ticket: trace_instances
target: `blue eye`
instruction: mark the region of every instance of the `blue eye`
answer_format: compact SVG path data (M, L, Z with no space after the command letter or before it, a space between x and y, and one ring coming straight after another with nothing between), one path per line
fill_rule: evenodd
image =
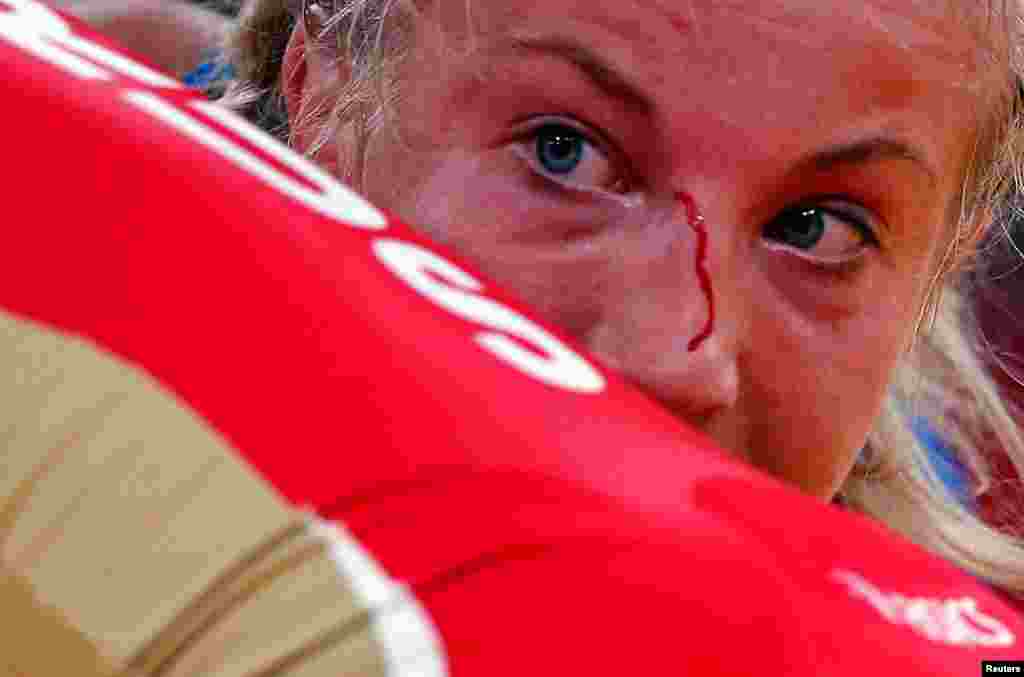
M857 260L870 246L878 246L878 241L871 227L861 217L849 216L846 209L804 205L785 210L764 227L763 236L775 248L782 248L805 259L827 266L833 266Z
M555 175L563 175L571 173L578 168L584 157L585 146L588 142L580 133L567 126L551 124L542 127L536 131L536 150L537 158L543 168Z
M819 243L825 234L827 226L825 213L817 208L809 207L795 209L787 211L775 218L766 228L764 233L766 237L800 250L809 250Z
M546 181L532 183L534 188L575 193L577 199L583 195L623 200L632 205L637 199L630 189L628 166L599 132L590 133L555 116L546 116L541 120L532 120L533 124L520 131L517 139L508 144L508 148L523 161L531 174Z

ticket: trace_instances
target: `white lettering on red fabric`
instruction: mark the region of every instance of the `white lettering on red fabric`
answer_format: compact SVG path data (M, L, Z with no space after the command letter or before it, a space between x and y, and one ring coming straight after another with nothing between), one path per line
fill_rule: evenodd
M154 93L139 91L127 91L122 97L135 107L175 128L192 139L214 151L248 173L261 179L276 190L300 202L316 212L352 227L373 230L385 230L388 224L384 216L356 194L324 173L309 161L285 147L232 112L207 101L194 101L189 104L190 111L186 112ZM292 179L196 118L195 113L203 114L225 126L315 185L320 190L313 190Z
M4 39L22 49L78 78L108 80L113 79L112 72L135 80L147 86L182 90L185 86L170 77L94 42L74 34L70 26L57 14L46 6L32 0L0 0L0 39Z
M595 368L549 333L520 314L480 294L484 286L468 273L430 251L411 243L390 239L378 239L373 246L373 251L380 260L411 287L452 313L466 320L482 324L496 331L481 332L475 335L476 342L499 358L540 380L551 385L583 393L599 393L605 386L605 380ZM533 350L525 349L510 337L517 339L531 346Z
M181 90L183 86L171 78L77 34L61 16L36 0L0 0L0 38L71 76L79 79L113 81L120 77L151 89L122 87L120 100L212 151L279 192L342 225L370 231L388 231L388 221L381 212L325 172L234 113L198 97L181 104L161 95L158 89ZM588 361L535 323L497 301L483 296L481 284L466 272L420 245L392 239L371 241L375 257L405 283L452 314L493 329L473 335L477 344L505 363L542 382L579 393L596 394L606 389L605 379ZM276 161L310 184L305 184L277 170L268 160ZM231 138L231 134L252 146L248 150ZM426 271L445 279L448 285L433 279ZM517 340L533 349L524 348Z
M975 599L968 597L947 600L926 598L909 597L896 593L886 593L860 575L848 571L838 570L833 573L833 578L845 584L852 595L865 601L890 622L909 626L917 633L935 642L968 647L1009 647L1015 643L1015 635L999 621L979 610Z

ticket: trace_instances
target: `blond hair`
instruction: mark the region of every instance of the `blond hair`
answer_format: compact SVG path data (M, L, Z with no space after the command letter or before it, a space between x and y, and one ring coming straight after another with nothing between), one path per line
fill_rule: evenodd
M1013 195L1024 195L1024 101L1020 82L1024 81L1017 5L1008 2L988 11L988 35L995 36L992 52L1005 72L1006 86L987 107L990 119L979 120L973 154L966 168L957 213L950 216L950 246L932 271L932 284L917 322L914 342L899 365L861 461L847 479L837 499L846 506L877 519L962 568L1012 594L1024 596L1024 541L988 524L961 503L938 477L927 451L908 421L913 415L925 416L970 471L976 496L1009 479L992 476L991 452L992 440L1020 477L1024 477L1024 444L1018 424L983 362L983 339L963 298L982 278L984 258L973 257L983 224L992 223L1004 232L1013 212ZM351 75L332 110L304 108L295 113L296 127L320 126L324 140L346 125L354 128L353 139L363 139L381 124L395 95L394 75L409 46L408 34L416 10L411 0L338 0L335 14L312 39L347 60ZM280 79L291 75L280 72L285 45L298 12L294 0L250 0L228 45L239 77L226 94L225 103L264 124L268 108L280 107ZM1018 521L1024 521L1024 506L1002 506L1002 510L1019 510ZM290 131L284 124L275 130L285 139ZM357 164L365 146L357 146Z

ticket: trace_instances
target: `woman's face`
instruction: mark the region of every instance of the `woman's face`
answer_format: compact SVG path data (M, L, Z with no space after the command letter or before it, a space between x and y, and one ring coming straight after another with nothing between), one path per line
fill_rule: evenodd
M760 467L820 497L831 497L845 478L878 413L893 369L909 340L937 258L945 250L977 113L976 44L959 21L927 2L891 0L873 2L661 0L470 0L473 31L466 30L464 2L435 2L419 25L414 49L402 67L397 119L371 139L359 186L368 198L462 254L674 414ZM699 263L700 226L708 233L706 257ZM705 340L695 340L706 328L712 304L715 324ZM341 135L332 151L344 155L352 148ZM329 71L311 64L307 82ZM711 290L701 288L700 268L707 271Z

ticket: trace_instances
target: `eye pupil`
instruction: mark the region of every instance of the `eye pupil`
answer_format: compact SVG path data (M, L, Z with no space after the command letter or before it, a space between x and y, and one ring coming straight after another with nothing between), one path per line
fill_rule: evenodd
M545 169L555 174L567 174L574 170L582 160L584 139L579 133L569 128L558 126L548 126L538 131L537 138L537 149L538 159Z
M799 208L783 214L767 227L765 235L768 237L799 249L811 249L821 240L825 233L826 227L824 215L819 208Z

